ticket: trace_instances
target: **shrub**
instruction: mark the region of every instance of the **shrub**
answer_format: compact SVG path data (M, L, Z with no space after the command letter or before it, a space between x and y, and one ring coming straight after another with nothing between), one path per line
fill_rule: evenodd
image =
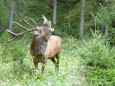
M0 57L2 57L1 60L2 65L3 63L8 64L10 64L11 68L9 71L8 69L9 73L13 72L13 74L19 78L21 78L25 72L27 73L31 73L29 66L26 65L24 60L26 59L24 58L27 58L29 54L28 48L29 48L27 43L26 42L23 38L20 40L19 39L14 41L10 43L7 43L9 36L7 33L3 33L1 37L0 38L1 42L0 40L0 48L1 46L0 53Z
M113 47L114 48L110 48L109 44L105 44L104 46L104 39L103 41L101 35L98 35L93 33L93 37L95 38L91 39L91 41L84 41L85 44L86 45L82 46L82 50L83 48L84 52L81 52L80 55L82 58L82 65L84 66L84 70L83 71L85 75L86 79L87 80L89 85L92 84L94 85L92 86L102 85L107 86L109 85L114 86L115 82L114 80L115 78L115 71L114 73L115 69L114 70L115 66L115 56L114 51L115 53L115 48Z
M109 31L108 38L108 42L111 44L109 45L115 46L115 28L110 28Z

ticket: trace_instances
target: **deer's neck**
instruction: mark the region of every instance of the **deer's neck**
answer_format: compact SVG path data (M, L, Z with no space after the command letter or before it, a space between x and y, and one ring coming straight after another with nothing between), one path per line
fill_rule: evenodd
M33 54L34 55L44 55L47 47L47 42L42 38L38 39L35 37L34 37L31 44L31 47L30 47Z

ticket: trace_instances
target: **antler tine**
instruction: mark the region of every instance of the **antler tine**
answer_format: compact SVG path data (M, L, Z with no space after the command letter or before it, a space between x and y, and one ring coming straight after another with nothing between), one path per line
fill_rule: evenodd
M43 15L42 14L42 18L47 20L47 18Z
M6 31L14 36L18 35L17 34L7 29Z
M34 28L34 26L30 24L27 20L23 19L24 22L29 25L33 28Z
M11 40L8 41L8 43L16 39L17 37L16 38L17 34L7 29L6 31L14 36Z
M48 24L47 24L50 31L53 32L54 30L55 29L51 27L51 21L48 21Z
M27 30L27 28L16 22L12 22L15 24L16 24L21 27L25 30Z
M25 17L31 20L35 25L37 28L37 23L31 18Z
M18 37L15 37L10 40L9 39L7 43L9 43L16 39Z
M43 20L44 18L43 24L47 24L48 22L47 18L43 15L42 16Z
M37 28L37 24L32 18L28 18L32 21L33 21L33 22Z
M25 34L25 33L34 31L38 29L39 28L34 28L36 29L29 29L23 32L17 33L15 33L7 29L6 31L14 36L13 37L12 39L8 41L8 43L13 41L14 40L18 37Z
M51 28L51 21L49 21L49 28Z

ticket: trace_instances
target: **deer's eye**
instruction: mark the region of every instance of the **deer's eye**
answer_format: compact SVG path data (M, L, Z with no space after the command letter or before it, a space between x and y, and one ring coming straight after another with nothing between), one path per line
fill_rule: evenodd
M41 33L41 29L39 29L35 32L40 33Z

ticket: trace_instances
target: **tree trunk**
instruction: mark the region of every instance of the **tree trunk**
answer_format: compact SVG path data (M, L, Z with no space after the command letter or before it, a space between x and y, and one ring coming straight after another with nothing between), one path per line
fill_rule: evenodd
M81 12L80 25L80 29L79 34L80 38L82 38L84 33L84 12L85 0L82 0L82 2Z
M108 32L108 24L106 24L105 27L105 33L107 36Z
M109 27L107 22L105 25L105 34L108 35L108 27ZM105 6L108 7L108 1L106 0L105 2ZM113 0L113 1L114 1L115 0ZM113 6L114 6L114 5L113 4Z
M13 15L14 3L13 1L11 4L10 14L9 23L8 29L12 31L12 27Z
M2 33L2 21L0 19L0 37Z
M57 0L54 0L54 5L53 18L53 24L56 24L56 18L57 6Z

